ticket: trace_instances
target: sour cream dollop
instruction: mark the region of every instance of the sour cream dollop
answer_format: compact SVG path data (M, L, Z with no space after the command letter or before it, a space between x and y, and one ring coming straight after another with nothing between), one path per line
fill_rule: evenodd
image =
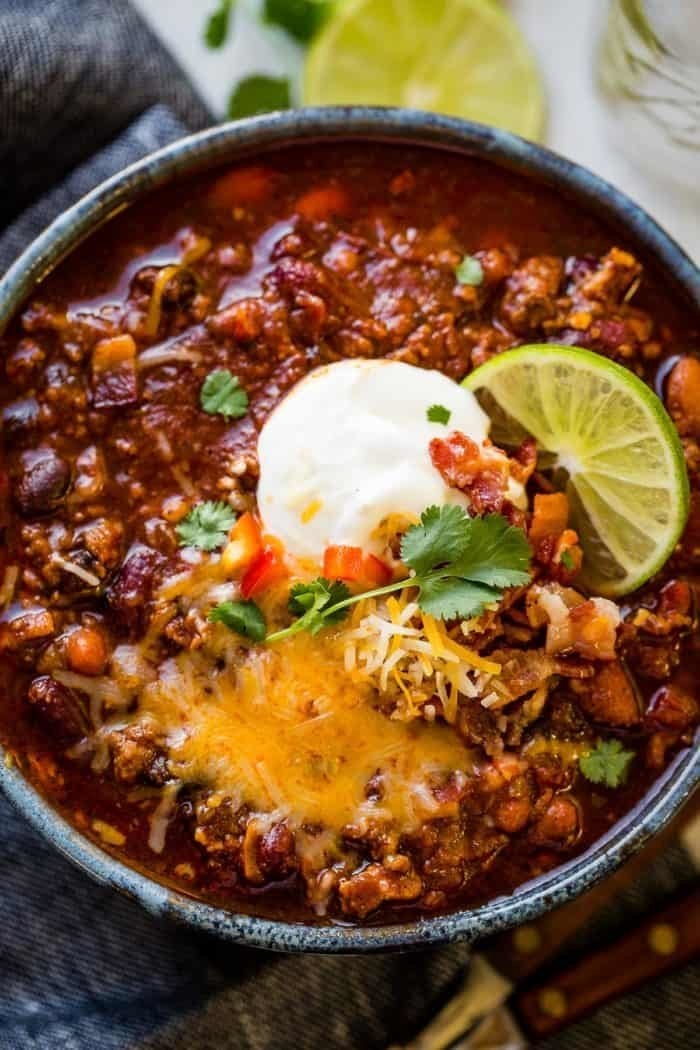
M279 538L291 556L320 564L326 547L339 543L379 554L383 545L376 532L382 520L394 515L415 521L428 505L451 503L466 505L465 496L447 485L430 460L429 441L458 430L480 445L488 435L490 422L473 394L442 374L397 361L352 359L320 367L295 386L271 414L260 433L258 444L260 471L258 505L265 529ZM451 413L448 425L428 421L427 409L440 404ZM510 498L523 497L520 485Z

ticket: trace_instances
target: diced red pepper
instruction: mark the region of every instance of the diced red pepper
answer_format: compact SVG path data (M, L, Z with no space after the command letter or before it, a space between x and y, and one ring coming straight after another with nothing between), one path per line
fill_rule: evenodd
M363 579L372 587L382 586L390 582L392 578L392 573L387 565L374 555L370 554L365 557L363 564Z
M244 598L247 599L263 591L289 574L282 557L279 552L270 547L266 546L246 571L241 582L241 592Z
M325 577L330 580L343 580L349 582L358 582L370 587L380 586L389 582L392 577L390 569L378 558L371 554L365 556L361 548L351 546L335 545L326 549L324 554L323 571Z
M358 581L363 577L363 564L364 560L362 549L358 547L341 545L335 545L327 548L324 554L323 569L324 576L330 580Z
M251 512L245 512L236 522L229 532L229 540L222 553L222 566L228 573L245 566L250 565L263 549L263 540L259 522Z

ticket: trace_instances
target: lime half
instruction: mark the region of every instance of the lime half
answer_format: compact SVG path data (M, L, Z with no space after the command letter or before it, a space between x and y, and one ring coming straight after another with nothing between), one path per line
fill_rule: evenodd
M590 351L546 344L521 347L498 355L469 375L463 384L475 393L493 421L492 437L496 443L513 444L527 434L535 438L543 460L558 487L565 489L570 501L572 525L578 531L585 556L580 581L591 592L612 597L630 593L658 571L673 551L688 518L689 486L682 446L677 432L658 397L634 373Z
M514 20L492 0L350 0L339 6L321 31L307 57L303 88L304 103L318 105L355 104L404 106L454 115L503 128L535 140L543 133L544 103L541 79L532 55Z

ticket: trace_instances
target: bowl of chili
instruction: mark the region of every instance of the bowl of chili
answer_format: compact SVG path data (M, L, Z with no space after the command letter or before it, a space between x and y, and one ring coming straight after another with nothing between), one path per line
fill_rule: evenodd
M244 944L287 951L373 952L477 938L538 916L606 877L671 819L700 779L700 759L693 749L693 517L670 571L622 610L628 665L634 664L642 684L619 671L587 692L576 677L594 674L582 659L547 663L547 681L567 682L543 731L529 739L525 717L503 722L496 742L495 718L464 728L481 781L497 782L498 809L461 774L430 782L427 816L403 838L362 824L367 805L381 807L385 784L370 776L353 822L334 788L326 802L341 814L345 856L317 863L320 821L309 816L293 830L201 784L203 756L198 753L185 797L151 721L165 704L163 681L180 697L187 688L181 654L196 662L204 634L199 607L184 601L179 577L210 572L207 551L220 550L216 564L241 577L237 604L220 581L217 632L232 626L255 642L259 596L287 584L282 545L262 530L250 495L256 488L255 439L275 403L313 368L385 356L458 378L507 347L541 340L588 348L633 367L670 402L669 377L692 476L696 421L687 405L700 323L700 274L678 246L623 193L566 159L502 131L406 109L331 108L275 114L214 128L174 143L116 175L64 213L25 252L0 282L0 320L10 392L3 402L3 431L14 512L9 514L0 641L3 683L0 782L14 804L58 849L94 877L133 897L152 912ZM603 724L612 732L616 757L629 745L642 754L628 779L606 770L573 800L567 758ZM337 543L324 551L326 575L367 589L391 586L388 559ZM130 719L143 652L130 643L158 630L165 663L140 683L153 699L149 724ZM236 768L275 803L282 768L294 760L298 745L271 761ZM312 776L338 783L338 766L324 765L325 729L313 727L319 741ZM511 638L532 637L532 623L515 618L506 625ZM454 815L471 806L471 821L456 847ZM297 636L295 656L309 669L316 652ZM170 595L175 604L158 625L151 619ZM211 749L215 727L201 723L198 734ZM519 711L535 693L512 690ZM391 716L391 733L410 733ZM361 726L373 747L375 726ZM160 572L175 557L178 571Z

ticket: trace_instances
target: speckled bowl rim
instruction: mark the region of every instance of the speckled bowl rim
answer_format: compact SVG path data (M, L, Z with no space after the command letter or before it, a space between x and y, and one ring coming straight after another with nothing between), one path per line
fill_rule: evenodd
M700 272L678 245L640 208L623 193L590 172L552 152L503 131L447 117L403 109L353 107L291 110L215 127L174 142L113 176L61 215L26 250L0 281L0 331L41 279L86 236L141 195L182 175L296 143L348 139L421 145L479 157L561 191L576 204L625 232L625 239L654 259L691 308L700 312ZM234 943L288 952L355 953L406 950L459 941L471 941L532 919L580 894L614 870L672 818L700 780L700 753L693 747L680 753L639 803L586 852L514 891L479 907L404 923L359 927L340 925L308 925L233 913L186 896L130 868L81 835L0 755L0 785L16 807L59 851L94 878L133 898L155 916L171 918L193 929L213 933Z

